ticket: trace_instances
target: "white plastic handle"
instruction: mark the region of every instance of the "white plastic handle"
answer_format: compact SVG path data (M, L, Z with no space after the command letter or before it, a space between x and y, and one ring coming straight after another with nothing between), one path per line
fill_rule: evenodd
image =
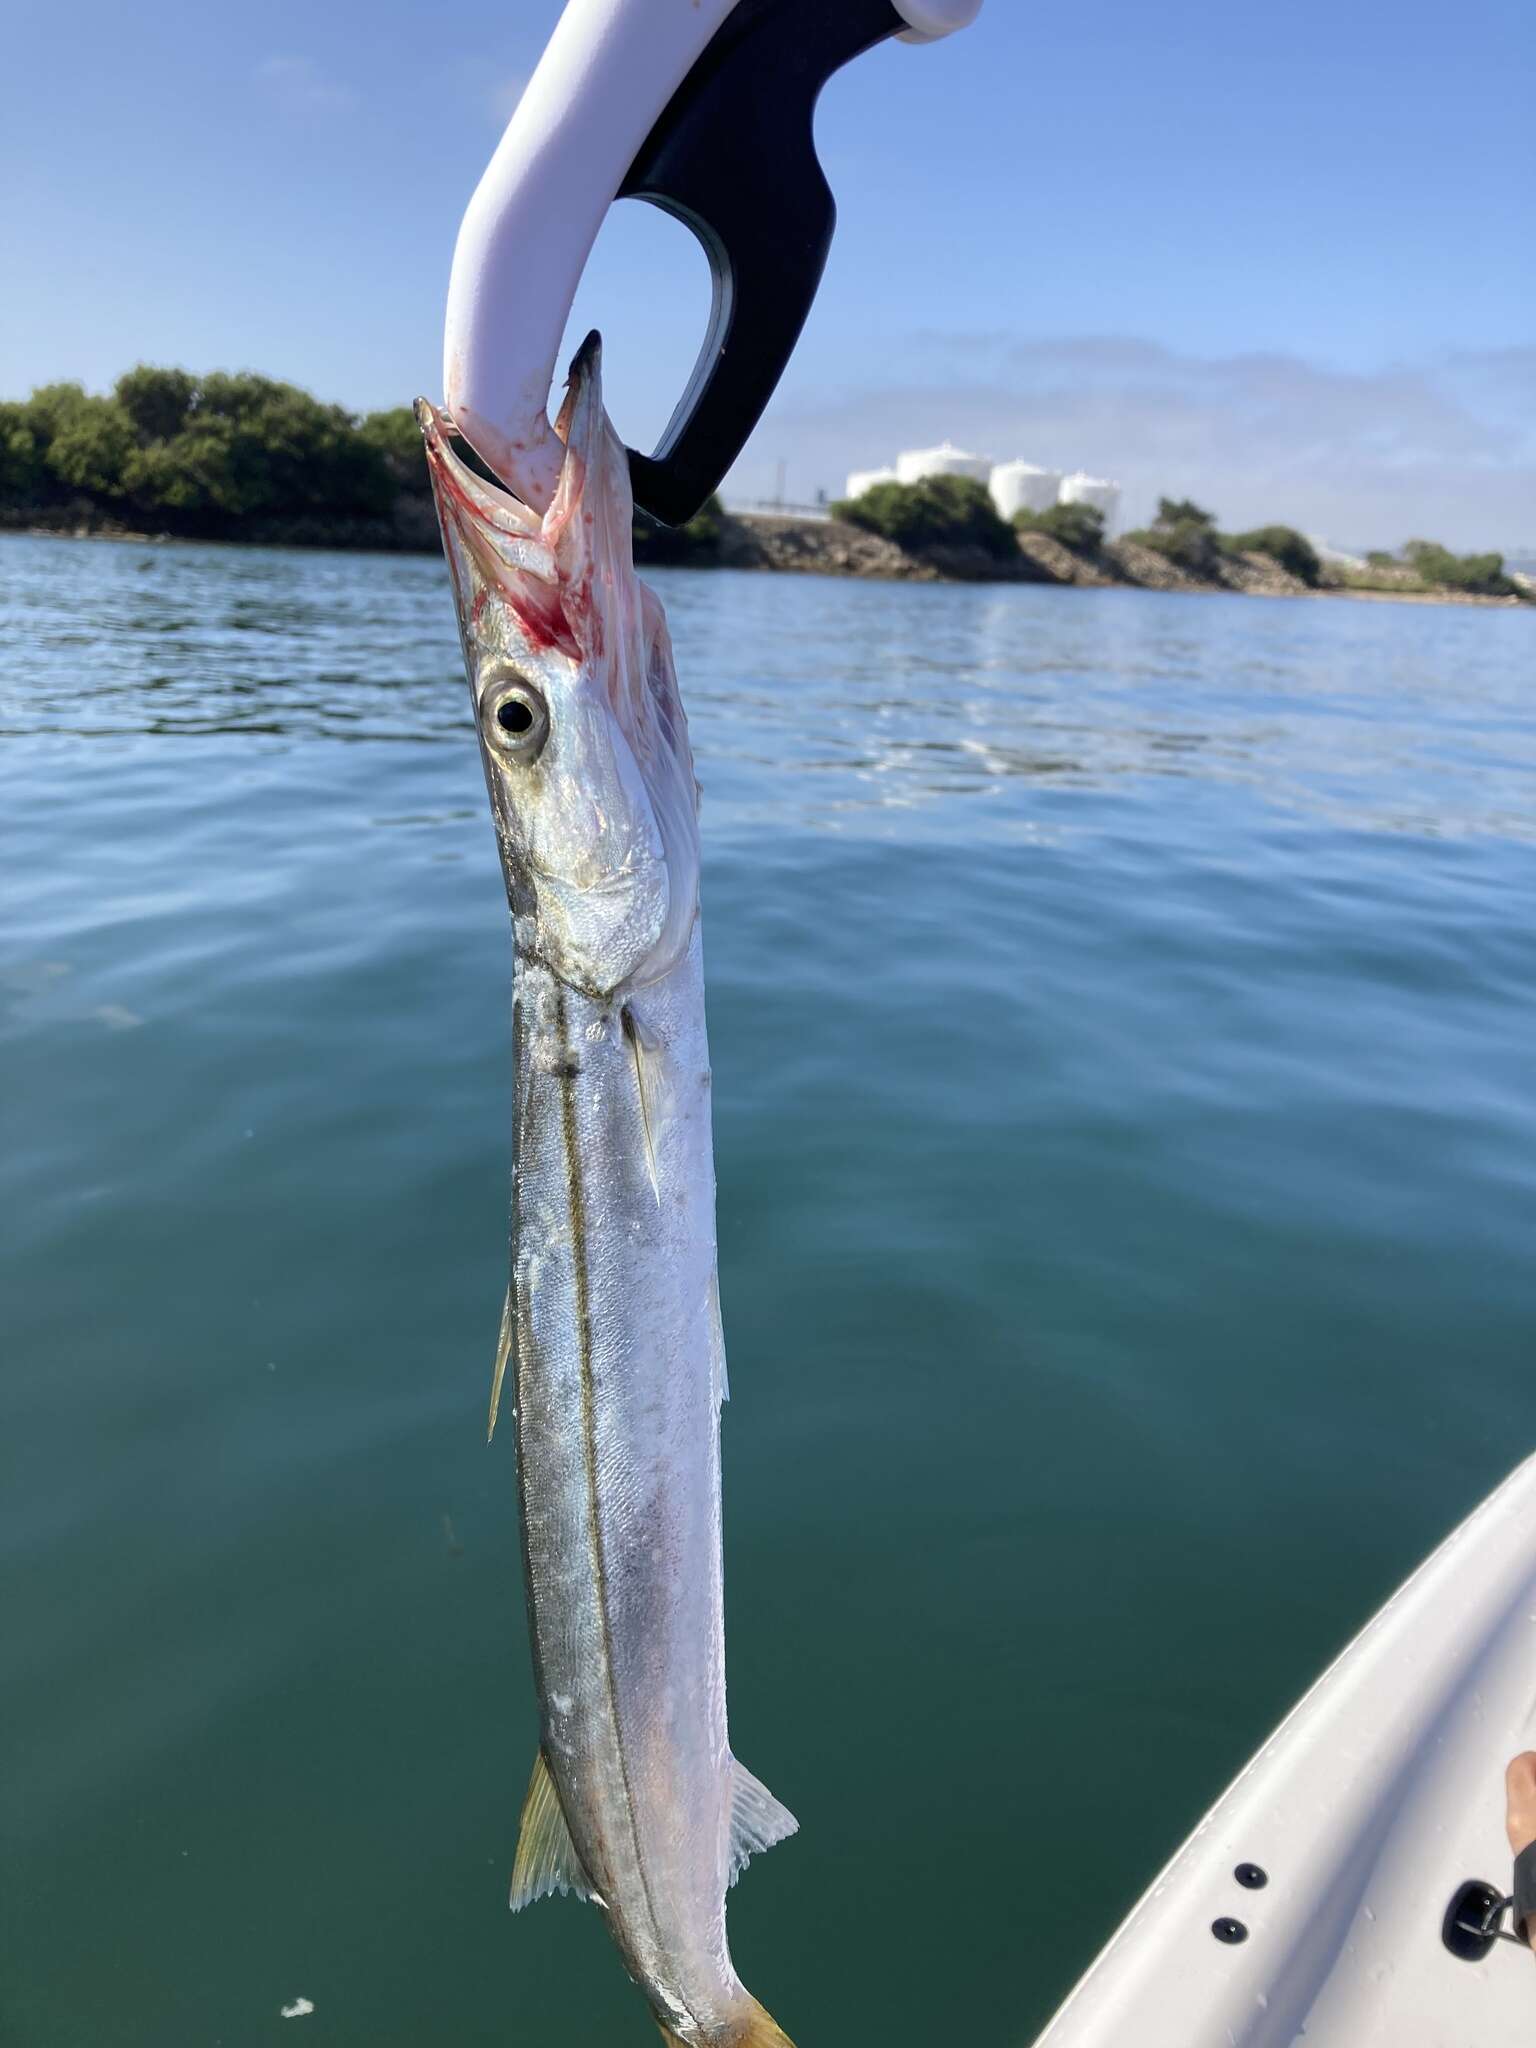
M910 25L898 39L909 42L927 42L936 40L970 24L979 12L983 0L892 0L895 9Z
M444 337L444 394L448 412L471 445L526 504L542 513L553 495L563 452L548 421L547 408L558 347L583 269L608 207L655 120L735 4L735 0L569 0L459 227L450 279ZM973 20L982 0L892 0L914 40L931 40Z

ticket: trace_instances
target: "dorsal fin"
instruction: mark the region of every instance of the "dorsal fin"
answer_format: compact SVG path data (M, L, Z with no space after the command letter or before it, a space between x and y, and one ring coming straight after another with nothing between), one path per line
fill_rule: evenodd
M571 1837L542 1748L537 1755L523 1809L509 1902L513 1912L548 1894L573 1892L585 1900L594 1896Z
M733 1759L729 1883L733 1884L752 1855L783 1840L798 1831L799 1821L743 1766Z

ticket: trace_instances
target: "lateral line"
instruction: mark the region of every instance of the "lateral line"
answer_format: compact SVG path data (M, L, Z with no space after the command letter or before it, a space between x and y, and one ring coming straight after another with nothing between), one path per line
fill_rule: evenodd
M588 1537L596 1585L598 1616L602 1633L604 1673L627 1816L637 1868L657 1947L665 1950L653 1892L643 1853L619 1711L609 1609L606 1552L598 1508L596 1479L597 1457L595 1391L593 1378L586 1208L579 1155L573 1070L565 987L556 980L556 1021L560 1044L559 1079L568 1200L572 1229L574 1291L580 1364L583 1453L586 1480Z

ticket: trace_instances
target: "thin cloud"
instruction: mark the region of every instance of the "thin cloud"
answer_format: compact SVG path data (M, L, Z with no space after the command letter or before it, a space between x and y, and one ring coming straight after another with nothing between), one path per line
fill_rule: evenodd
M1536 344L1475 351L1463 350L1454 352L1446 358L1447 368L1460 387L1488 384L1513 396L1530 408L1536 408Z
M258 85L271 102L285 113L306 116L339 112L355 106L357 97L352 88L329 77L308 57L275 54L265 59L257 66L255 75Z
M1001 460L1018 455L1054 468L1082 468L1122 480L1130 522L1148 519L1159 495L1190 496L1211 505L1231 528L1278 519L1356 546L1395 544L1411 533L1429 533L1456 547L1518 547L1536 538L1536 432L1524 394L1536 372L1536 349L1497 350L1350 372L1277 351L1199 358L1138 337L1096 336L1020 339L997 333L946 334L925 329L893 348L892 381L809 402L786 395L772 410L754 444L766 463L786 458L798 476L837 490L847 469L887 462L898 448L928 445L946 437Z
M456 45L452 54L444 57L435 67L437 90L451 96L471 120L483 120L498 133L506 127L524 94L533 69L507 69L505 47L498 51Z

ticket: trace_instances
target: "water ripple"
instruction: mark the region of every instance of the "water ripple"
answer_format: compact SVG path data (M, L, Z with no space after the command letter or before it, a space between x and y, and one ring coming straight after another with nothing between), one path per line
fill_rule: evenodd
M1536 715L1530 691L1536 623L1525 613L1130 593L853 584L822 579L664 572L655 579L667 603L714 829L778 819L835 831L1034 834L1062 829L1055 796L1153 778L1184 778L1356 829L1447 838L1475 835L1528 839L1536 832ZM7 538L0 542L0 733L66 733L97 742L137 734L465 745L470 724L444 568L432 559Z

